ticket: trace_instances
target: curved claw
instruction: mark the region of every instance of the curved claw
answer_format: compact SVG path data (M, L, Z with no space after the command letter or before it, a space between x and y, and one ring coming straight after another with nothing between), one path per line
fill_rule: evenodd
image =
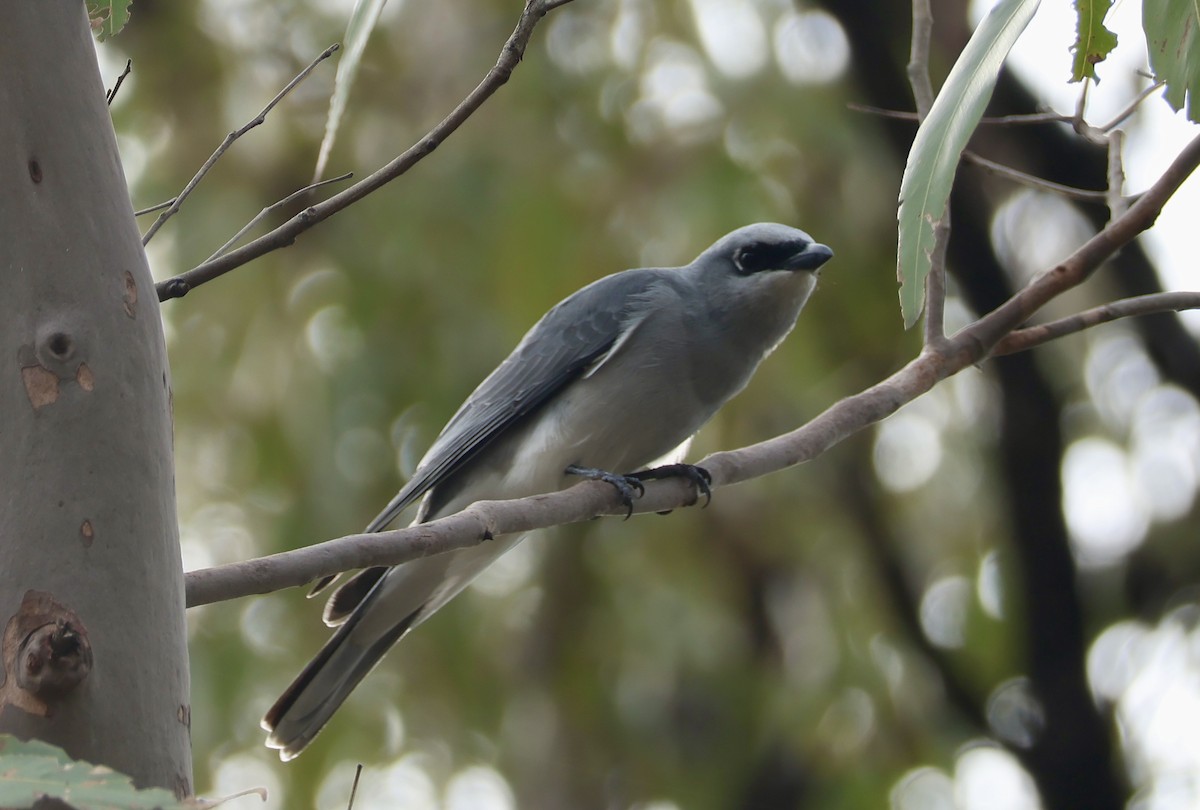
M708 506L712 499L711 485L712 475L704 468L694 465L682 463L664 465L651 469L634 473L628 476L642 481L676 477L687 478L705 499L704 507Z
M578 476L592 480L604 481L614 487L619 493L621 502L627 508L626 521L630 518L633 512L633 502L635 498L639 498L644 495L645 487L637 477L616 474L603 470L576 465L572 464L565 468L564 473Z

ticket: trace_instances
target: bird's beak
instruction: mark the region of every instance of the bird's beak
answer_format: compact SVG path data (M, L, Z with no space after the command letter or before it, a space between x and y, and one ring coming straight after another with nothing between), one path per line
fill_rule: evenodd
M794 270L813 271L818 269L834 256L833 252L828 246L818 243L811 243L805 249L789 258L786 263L786 269Z

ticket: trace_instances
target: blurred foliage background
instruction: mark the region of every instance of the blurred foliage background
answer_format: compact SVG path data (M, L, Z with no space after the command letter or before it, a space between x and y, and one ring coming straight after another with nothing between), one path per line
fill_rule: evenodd
M257 719L325 638L319 608L298 590L190 611L196 788L211 795L266 784L273 808L344 807L356 762L366 765L356 807L438 808L1049 808L1190 807L1200 800L1200 636L1195 635L1200 366L1195 339L1174 316L1105 327L962 375L809 465L717 493L710 508L564 528L533 537L386 658L301 759L283 766L263 745ZM902 332L894 279L895 199L912 125L848 110L849 101L907 110L908 7L862 0L820 6L776 0L581 0L546 17L511 82L443 146L406 176L280 250L163 307L174 380L178 495L186 566L196 568L301 546L358 530L387 502L458 404L551 304L590 281L625 267L684 263L729 229L764 219L800 226L837 251L794 334L696 441L693 457L778 435L901 366L919 350L919 335ZM99 49L109 85L129 57L134 65L112 108L136 208L173 197L227 133L250 119L294 74L344 31L351 3L138 0L130 27ZM485 74L517 18L518 4L494 0L392 1L371 41L328 172L367 174L413 143ZM261 209L310 181L334 72L326 64L230 151L148 249L158 279L197 265ZM952 326L1081 242L1105 215L964 168L954 206ZM984 129L974 145L987 155L1077 186L1104 187L1104 157L1060 127ZM1152 262L1133 246L1070 307L1160 286ZM969 34L970 9L955 0L935 3L934 81L938 84ZM1010 73L992 103L995 113L1033 112L1041 100ZM1103 86L1117 108L1146 82L1129 71ZM1046 56L1065 85L1070 55ZM1134 119L1131 139L1153 127Z

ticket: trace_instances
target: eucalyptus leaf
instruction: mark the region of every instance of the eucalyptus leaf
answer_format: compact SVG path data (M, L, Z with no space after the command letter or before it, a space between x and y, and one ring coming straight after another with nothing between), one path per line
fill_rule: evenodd
M345 33L343 54L339 62L330 103L325 132L319 151L313 180L321 179L335 140L367 43L387 0L357 0Z
M104 41L114 36L122 30L129 20L132 0L86 0L86 8L90 24L94 33L99 41Z
M955 64L915 137L902 178L899 209L898 262L901 308L906 329L915 324L923 309L925 283L931 267L935 228L944 216L956 169L962 152L985 110L1004 60L1038 7L1038 0L1001 0L988 14L977 28Z
M1118 43L1117 36L1104 25L1104 19L1113 4L1113 0L1076 0L1075 4L1077 15L1077 34L1075 43L1072 48L1074 55L1072 70L1072 81L1079 81L1085 78L1096 78L1095 65L1105 60Z
M105 767L71 759L62 749L40 741L22 741L7 735L0 735L0 806L9 810L24 810L47 798L55 799L76 810L185 810L189 805L176 799L171 792L161 789L137 790L129 777Z
M1197 100L1197 91L1200 86L1200 7L1194 0L1144 0L1142 9L1144 30L1146 34L1149 60L1156 77L1166 82L1165 99L1176 112L1187 104L1187 118L1194 122L1200 122L1200 104Z

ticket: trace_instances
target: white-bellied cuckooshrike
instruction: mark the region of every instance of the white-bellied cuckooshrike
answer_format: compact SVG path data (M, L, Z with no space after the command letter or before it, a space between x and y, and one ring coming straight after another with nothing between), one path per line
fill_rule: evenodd
M779 224L758 223L728 233L685 267L632 269L599 279L554 306L524 337L514 351L470 395L417 466L414 476L365 530L381 531L420 498L415 523L451 514L479 500L510 499L562 489L580 475L610 481L629 500L640 479L685 473L707 494L706 472L681 464L635 474L676 451L749 381L759 364L788 334L816 284L817 271L833 254L802 231ZM338 589L328 601L323 619L338 629L262 719L270 745L288 760L303 751L359 682L400 638L454 597L486 567L522 539L517 534L396 566L365 569Z

